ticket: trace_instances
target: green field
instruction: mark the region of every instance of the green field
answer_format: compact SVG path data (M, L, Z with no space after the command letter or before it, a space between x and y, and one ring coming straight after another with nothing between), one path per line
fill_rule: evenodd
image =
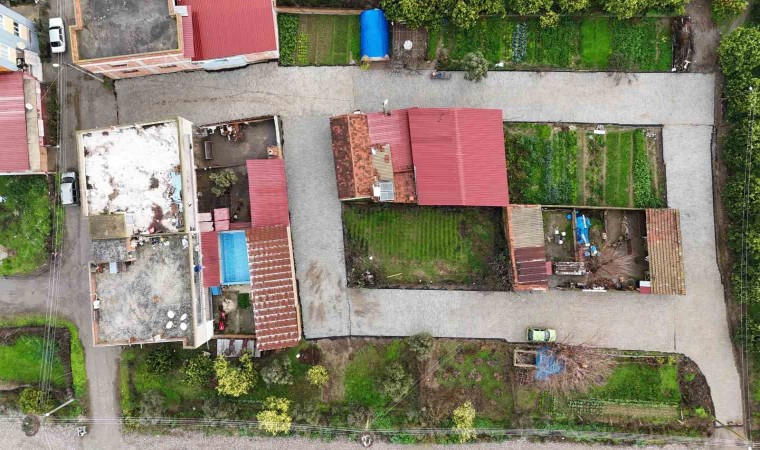
M645 130L619 127L607 127L605 134L595 134L591 126L579 126L572 130L570 126L555 126L540 124L505 124L505 142L510 189L510 202L515 203L553 205L604 206L625 207L664 207L664 180L662 176L656 177L658 166L655 156L656 148L656 136L648 137Z
M652 18L636 19L621 21L606 17L574 18L562 18L558 26L551 28L542 28L537 19L526 19L490 17L482 19L471 28L466 30L444 26L440 32L436 30L429 35L429 58L436 56L435 46L439 45L448 51L448 59L438 61L441 68L458 69L460 60L469 52L481 51L492 64L503 63L503 69L520 69L543 68L636 71L670 71L672 56L669 20Z
M347 251L355 257L354 264L375 274L380 280L395 284L445 283L462 284L483 283L492 275L491 266L505 250L503 234L499 211L492 208L449 208L394 205L344 205L343 218L347 241Z
M281 57L280 61L282 65L317 66L347 65L358 62L360 49L358 16L352 15L302 15L280 14L278 18Z
M45 349L45 340L40 336L20 335L12 345L0 345L0 380L34 384L39 383L43 356ZM55 357L52 363L50 378L53 386L62 387L66 385L63 366L59 358ZM57 350L53 350L53 354L57 354Z
M58 216L59 224L62 228L63 210L53 206L49 193L48 179L44 176L6 176L0 177L0 195L5 199L0 204L0 245L6 248L10 255L0 263L0 275L13 275L33 272L47 261L50 255L50 248L54 217Z

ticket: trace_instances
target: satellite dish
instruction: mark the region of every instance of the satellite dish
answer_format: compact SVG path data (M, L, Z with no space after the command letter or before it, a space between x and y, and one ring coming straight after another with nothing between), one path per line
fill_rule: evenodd
M25 50L27 47L25 42L21 41L20 41L16 43L16 48L20 50Z
M403 44L403 48L408 51L412 49L413 47L413 42L410 40L405 40Z
M31 111L34 109L33 105L30 103L26 103L25 106L26 110Z

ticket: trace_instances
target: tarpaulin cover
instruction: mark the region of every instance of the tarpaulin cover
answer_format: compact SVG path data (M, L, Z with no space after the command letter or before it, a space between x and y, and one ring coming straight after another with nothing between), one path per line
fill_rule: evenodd
M370 60L381 60L388 59L389 55L389 42L390 40L388 22L385 17L383 11L379 9L366 10L360 14L360 25L361 59L367 58Z
M537 351L535 378L537 380L543 380L562 371L562 366L561 362L557 360L553 352L548 347L542 347Z

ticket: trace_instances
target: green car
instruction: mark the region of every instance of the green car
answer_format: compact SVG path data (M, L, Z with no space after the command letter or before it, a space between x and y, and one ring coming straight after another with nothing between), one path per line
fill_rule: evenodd
M552 329L542 328L527 328L527 342L556 342L556 331Z

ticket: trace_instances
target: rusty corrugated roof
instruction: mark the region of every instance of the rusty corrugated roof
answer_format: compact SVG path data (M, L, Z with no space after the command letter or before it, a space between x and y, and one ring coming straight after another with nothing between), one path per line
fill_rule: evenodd
M251 222L253 226L289 225L289 215L286 178L283 159L261 159L259 160L247 160L246 165L248 177L251 217Z
M546 260L544 244L543 221L541 206L525 205L511 205L505 209L506 222L512 265L514 285L514 290L548 289L548 275L546 271Z
M371 159L369 134L366 114L350 114L330 118L332 141L332 146L339 199L366 198L372 197L372 187L374 170Z
M206 60L231 57L268 51L276 51L278 47L273 6L272 0L184 0L180 3L191 7L195 45L195 60Z
M31 170L29 158L28 133L26 122L26 117L23 79L23 71L0 74L0 131L0 172L22 172Z
M393 157L393 168L394 172L401 172L413 170L412 154L409 125L408 113L408 109L392 110L389 116L380 112L367 114L367 119L369 130L370 143L373 145L378 144L390 144Z
M672 209L646 209L647 246L651 279L651 290L653 294L674 295L686 295L681 231L680 226L680 214L678 210Z
M506 160L504 141L502 111L494 109L445 108L420 108L408 110L412 154L415 171L418 204L423 205L454 206L505 206L509 205Z
M296 286L293 271L293 258L288 226L251 227L247 232L249 261L251 277L251 291L257 350L264 350L291 347L297 344L301 339L300 316L298 306Z
M218 286L221 284L220 259L219 238L217 232L214 231L210 232L200 232L201 250L203 271L202 274L204 287L208 288L214 286Z

